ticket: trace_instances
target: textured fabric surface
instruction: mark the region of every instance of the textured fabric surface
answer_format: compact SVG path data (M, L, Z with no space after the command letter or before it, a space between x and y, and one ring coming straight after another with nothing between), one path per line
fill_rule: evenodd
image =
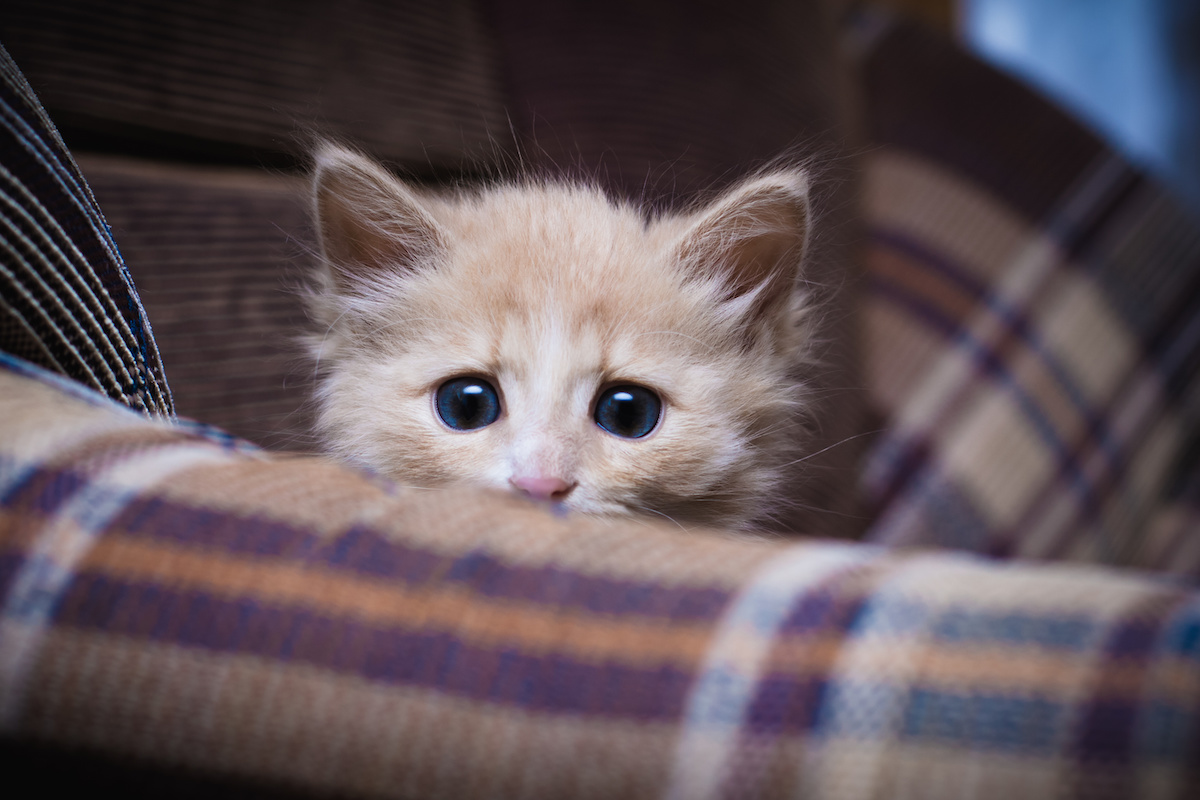
M867 367L873 402L886 427L867 461L865 485L879 515L869 535L878 543L950 546L993 555L1096 562L1142 567L1200 577L1200 487L1195 458L1200 406L1200 225L1079 126L1034 95L928 34L897 28L878 37L864 64L875 148L867 166L866 210L871 236L867 303Z
M5 356L0 386L0 739L49 743L143 763L344 795L388 797L676 797L941 798L1194 797L1200 785L1200 595L1179 586L1097 569L1003 565L961 556L892 552L860 544L740 542L645 525L564 518L506 495L398 490L309 457L275 458L196 430L153 422Z
M7 53L0 47L0 241L0 347L74 379L132 407L153 415L171 415L172 407L156 345L128 273L89 188L47 116Z
M296 154L309 132L349 138L380 156L423 168L459 168L464 161L493 157L509 148L509 127L502 103L493 46L472 1L437 2L369 0L271 2L136 0L9 0L0 19L0 36L55 119L82 135L103 134L126 143L141 141L204 157L251 159L282 151Z
M596 5L565 4L544 0L486 0L482 4L495 31L511 103L512 124L529 163L577 171L626 196L647 199L660 206L689 201L695 194L738 179L746 168L761 165L798 146L805 157L842 155L847 81L836 52L833 19L821 3L748 0L742 4L662 2L650 4L622 0Z
M313 450L310 398L313 368L298 341L307 324L300 290L315 259L313 240L309 233L307 183L296 177L249 170L190 167L142 160L80 156L79 163L110 223L155 330L180 415L205 421L260 444L275 449Z

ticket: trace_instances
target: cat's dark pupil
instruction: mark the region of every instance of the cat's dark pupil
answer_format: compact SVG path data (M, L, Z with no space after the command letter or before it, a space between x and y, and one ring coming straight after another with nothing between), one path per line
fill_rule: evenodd
M650 433L657 425L661 410L661 401L653 392L643 387L630 385L610 388L601 395L597 403L595 413L595 421L604 430L624 438L640 438Z
M437 390L436 403L439 416L450 427L459 430L472 430L484 427L495 421L499 416L499 400L495 389L485 380L473 378L457 378L446 382Z
M599 427L621 438L640 438L649 434L657 425L661 412L661 401L655 393L641 386L625 385L610 388L601 394L596 405L594 418ZM466 377L452 379L441 385L437 391L435 401L438 414L445 424L456 430L473 430L485 427L496 421L500 413L499 397L494 387L486 380Z

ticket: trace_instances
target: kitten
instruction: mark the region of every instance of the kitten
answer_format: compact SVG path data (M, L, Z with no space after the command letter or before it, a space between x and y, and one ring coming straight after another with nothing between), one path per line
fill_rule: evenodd
M532 181L449 194L430 193L410 186L361 155L328 143L315 153L314 202L322 260L310 305L325 334L311 348L321 367L318 428L331 454L370 467L404 484L431 487L460 482L511 490L588 515L659 514L678 522L748 529L767 527L786 502L784 487L803 430L806 390L802 376L811 356L808 307L798 282L809 218L807 179L801 170L781 170L752 177L708 204L686 213L653 216L587 186Z

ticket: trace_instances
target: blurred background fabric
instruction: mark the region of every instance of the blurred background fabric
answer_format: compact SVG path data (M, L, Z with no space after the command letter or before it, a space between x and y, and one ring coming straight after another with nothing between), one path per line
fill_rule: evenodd
M882 0L878 3L948 33L959 35L964 43L987 61L1037 88L1089 124L1127 157L1148 170L1187 201L1195 214L1200 217L1200 4L1190 0Z

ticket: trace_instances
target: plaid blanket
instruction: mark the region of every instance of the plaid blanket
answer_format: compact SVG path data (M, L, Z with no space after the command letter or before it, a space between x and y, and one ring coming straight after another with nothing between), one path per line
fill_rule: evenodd
M0 730L8 740L43 742L153 765L341 795L408 797L712 797L1195 797L1200 778L1200 594L1175 584L1091 568L1019 566L969 557L842 544L740 542L645 525L566 518L504 495L399 490L308 457L274 458L202 429L154 422L6 356L0 377Z
M9 61L3 64L6 208L5 231L5 335L72 382L11 355L0 356L0 757L7 782L92 792L97 763L113 766L152 796L241 793L397 797L808 797L1194 797L1200 790L1200 591L1164 572L1195 573L1195 468L1186 441L1195 429L1196 230L1158 193L1058 115L985 73L947 75L931 41L896 32L873 36L865 62L878 142L868 170L872 273L867 312L871 396L886 430L874 443L864 482L878 509L872 544L737 541L645 523L564 518L514 497L473 492L405 490L310 457L270 455L213 428L169 420L170 402L139 304L86 186ZM1151 565L1153 574L930 551L912 545L942 544L990 555ZM1007 134L990 106L1020 109L1034 141ZM986 103L953 93L959 83L980 88Z
M866 203L871 235L866 319L869 387L884 430L868 460L863 483L878 515L869 537L879 543L937 545L1007 557L1095 562L1144 568L1200 578L1200 480L1196 457L1200 418L1200 225L1093 136L1034 94L916 28L895 28L880 35L863 62L875 143L867 168Z

